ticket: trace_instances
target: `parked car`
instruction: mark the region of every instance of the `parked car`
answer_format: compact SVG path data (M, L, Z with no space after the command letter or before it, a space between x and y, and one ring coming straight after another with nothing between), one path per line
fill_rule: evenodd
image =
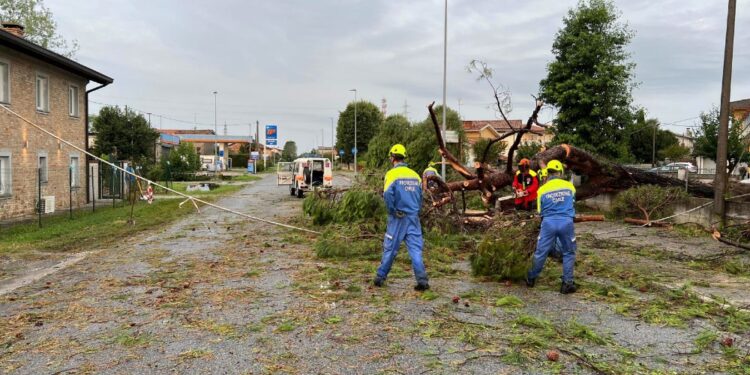
M650 169L649 172L658 173L676 172L680 169L687 169L688 172L695 173L697 172L697 168L692 163L688 162L678 162L674 163L670 163L666 165L659 167Z

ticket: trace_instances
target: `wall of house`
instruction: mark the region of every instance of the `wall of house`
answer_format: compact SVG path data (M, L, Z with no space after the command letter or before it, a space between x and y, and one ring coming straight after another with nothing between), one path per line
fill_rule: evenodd
M34 214L37 198L37 166L39 153L46 153L48 162L48 181L42 184L42 196L55 195L56 211L69 207L69 168L71 155L78 155L79 165L78 179L80 187L74 189L72 202L74 207L85 204L86 200L85 155L65 145L60 145L58 141L32 127L4 110L0 110L0 153L10 154L12 167L12 191L10 196L0 198L0 220ZM74 75L45 63L28 57L0 45L0 58L10 63L10 109L81 148L85 148L85 130L84 117L87 109L85 101L86 79ZM43 113L36 110L36 73L41 73L49 76L49 113ZM78 86L79 117L69 116L69 96L68 92L70 84ZM28 140L28 147L24 147L24 142Z

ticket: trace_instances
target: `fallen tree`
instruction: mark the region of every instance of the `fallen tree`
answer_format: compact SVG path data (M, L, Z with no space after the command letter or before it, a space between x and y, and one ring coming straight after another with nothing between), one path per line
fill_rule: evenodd
M496 192L512 184L513 178L513 156L519 145L523 134L531 131L532 125L544 126L537 123L537 117L543 103L537 99L535 108L524 126L520 128L513 128L510 122L506 120L511 130L501 135L489 143L480 159L475 162L473 171L462 163L447 150L432 103L428 107L436 135L440 154L446 159L446 163L462 176L465 180L442 183L437 176L428 177L429 181L436 182L431 189L434 206L439 207L455 201L454 192L467 191L480 191L482 199L486 207L493 207L497 198ZM643 184L685 188L686 182L678 179L634 168L623 166L606 160L600 159L588 152L570 145L562 144L540 152L531 159L532 170L543 169L550 160L557 159L564 163L568 170L583 177L583 184L577 188L576 200L584 200L605 193L618 192ZM487 152L492 145L510 137L516 137L507 152L507 164L504 170L498 170L486 163ZM709 185L696 181L687 181L687 192L692 196L708 198L713 198L713 188ZM746 193L750 188L734 184L733 189L734 193ZM501 202L503 208L512 207L511 200Z

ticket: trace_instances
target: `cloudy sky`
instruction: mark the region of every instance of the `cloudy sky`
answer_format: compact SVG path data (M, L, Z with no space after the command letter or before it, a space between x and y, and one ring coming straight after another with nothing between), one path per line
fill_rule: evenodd
M429 102L442 100L443 0L373 0L159 1L147 0L95 1L47 0L63 35L80 43L77 60L114 78L114 84L91 95L91 101L128 106L151 113L154 127L178 128L214 128L214 90L217 94L219 132L227 122L229 134L247 135L250 123L278 123L280 142L295 140L302 151L331 141L331 122L354 96L350 89L357 88L360 97L380 105L385 97L389 113L405 113L413 120L425 119ZM699 112L719 104L727 1L683 0L616 0L623 19L636 33L629 49L636 64L634 102L679 134L694 125ZM513 118L526 118L551 55L551 44L567 10L576 4L576 0L448 0L448 105L460 110L465 119L492 119L491 91L465 70L471 59L483 59L496 69L496 79L513 92ZM750 0L738 0L732 100L750 97ZM554 109L545 109L543 120L552 119Z

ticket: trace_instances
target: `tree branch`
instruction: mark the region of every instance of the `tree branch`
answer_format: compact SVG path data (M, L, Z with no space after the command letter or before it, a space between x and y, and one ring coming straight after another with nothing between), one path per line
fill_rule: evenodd
M469 171L464 165L447 150L437 118L433 108L435 103L433 101L428 107L430 115L436 134L440 153L457 172L467 179L473 179L477 177Z
M514 141L509 150L507 154L507 158L506 173L511 175L513 164L513 158L514 154L520 143L523 133L524 132L518 132ZM536 102L535 103L536 105L534 110L528 120L523 130L530 131L531 127L535 123L539 112L544 103L535 97Z

